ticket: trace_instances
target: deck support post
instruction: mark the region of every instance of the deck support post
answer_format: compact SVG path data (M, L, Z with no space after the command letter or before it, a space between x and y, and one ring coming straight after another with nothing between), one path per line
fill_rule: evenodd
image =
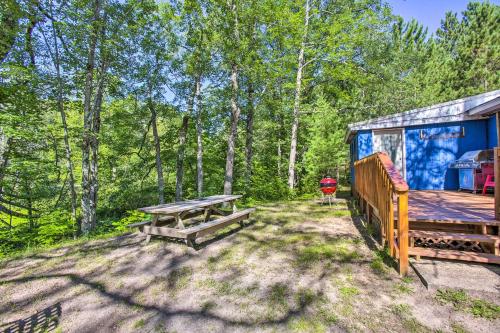
M399 193L398 198L398 237L399 259L399 272L401 276L407 275L408 270L408 241L409 237L408 232L409 227L408 216L408 192L403 193Z

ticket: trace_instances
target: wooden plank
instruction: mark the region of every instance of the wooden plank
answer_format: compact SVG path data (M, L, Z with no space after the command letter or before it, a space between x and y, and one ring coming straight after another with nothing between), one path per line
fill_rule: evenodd
M178 238L186 238L187 236L183 231L187 230L185 229L182 230L173 228L166 227L144 226L143 228L143 232L147 234L149 238L152 235L156 235L169 237Z
M146 213L157 214L171 214L178 213L198 208L202 208L218 204L235 200L241 198L241 195L217 195L213 196L192 200L183 201L161 205L147 207L141 208L139 210Z
M184 220L190 219L204 214L204 209L194 209L186 212L182 212L181 217ZM175 219L175 215L173 216L169 216L170 218ZM160 219L161 221L161 218Z
M424 191L409 191L409 218L410 222L421 222L481 225L500 226L500 221L495 219L494 198L487 196L475 195L463 192L443 191L437 191L428 190Z
M392 201L392 200L389 201L388 224L388 245L390 253L390 254L393 258L396 254L395 239L395 234L394 229L395 231L394 224L394 205Z
M211 215L215 215L224 216L230 215L232 213L231 211L227 211L219 209L215 207L210 207L211 213Z
M475 220L447 219L433 219L429 217L409 217L409 221L412 222L435 223L457 224L462 225L475 225L482 226L480 225L495 226L500 226L500 221L492 220L488 221L484 220L479 220L473 221Z
M409 236L412 237L434 238L438 239L449 240L473 241L482 242L491 242L500 241L500 236L477 234L455 233L443 232L431 231L413 230L409 231Z
M134 223L127 225L127 227L132 228L141 226L151 224L152 221L148 220L149 221L143 221Z
M174 217L172 216L159 216L158 219L157 225L164 225L174 221ZM148 221L144 221L133 223L126 226L130 228L136 227L139 227L143 225L147 225L152 223L152 220L146 220ZM188 214L186 218L191 218L199 215L201 214L198 213L194 214Z
M408 239L409 241L408 232L409 228L408 217L408 193L403 193L398 196L398 239L399 261L399 273L403 276L407 274L408 270Z
M464 251L448 250L434 249L426 248L414 247L409 249L409 255L416 256L428 257L446 259L455 260L470 261L474 262L487 263L500 264L500 257L494 254L486 253L477 253Z
M143 233L144 231L147 235L146 240L146 244L149 243L149 242L151 238L151 233L144 230L147 230L151 228L155 228L158 221L159 217L158 215L153 215L153 219L151 225L152 226L144 226L143 228Z
M182 230L183 233L187 235L197 235L194 237L201 237L208 234L212 233L217 230L221 229L229 225L249 218L249 214L255 210L255 208L249 208L218 219L216 220L204 223Z

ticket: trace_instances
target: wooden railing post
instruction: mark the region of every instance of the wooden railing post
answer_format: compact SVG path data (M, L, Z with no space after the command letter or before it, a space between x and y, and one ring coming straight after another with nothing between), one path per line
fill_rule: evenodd
M408 192L398 194L398 237L399 259L399 272L401 276L406 275L408 271L408 238L409 240L408 231L409 227L408 218Z

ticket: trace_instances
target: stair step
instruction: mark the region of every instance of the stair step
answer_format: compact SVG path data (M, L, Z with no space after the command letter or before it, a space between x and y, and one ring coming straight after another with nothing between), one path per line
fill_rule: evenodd
M489 263L500 264L500 256L488 253L477 253L465 251L451 250L434 249L428 248L410 247L408 250L409 255L416 256L429 257L446 259L457 260L470 261L484 263Z
M433 238L437 239L450 240L471 241L482 242L495 243L500 241L500 236L477 234L457 233L443 232L433 231L409 230L409 236L412 237Z

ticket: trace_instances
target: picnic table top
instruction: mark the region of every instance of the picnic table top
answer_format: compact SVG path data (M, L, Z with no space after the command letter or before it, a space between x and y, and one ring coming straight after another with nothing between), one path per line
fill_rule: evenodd
M194 209L198 208L202 208L226 202L231 201L238 199L242 197L241 195L216 195L202 198L171 203L147 207L139 208L139 210L146 213L155 214L171 214L180 213Z

